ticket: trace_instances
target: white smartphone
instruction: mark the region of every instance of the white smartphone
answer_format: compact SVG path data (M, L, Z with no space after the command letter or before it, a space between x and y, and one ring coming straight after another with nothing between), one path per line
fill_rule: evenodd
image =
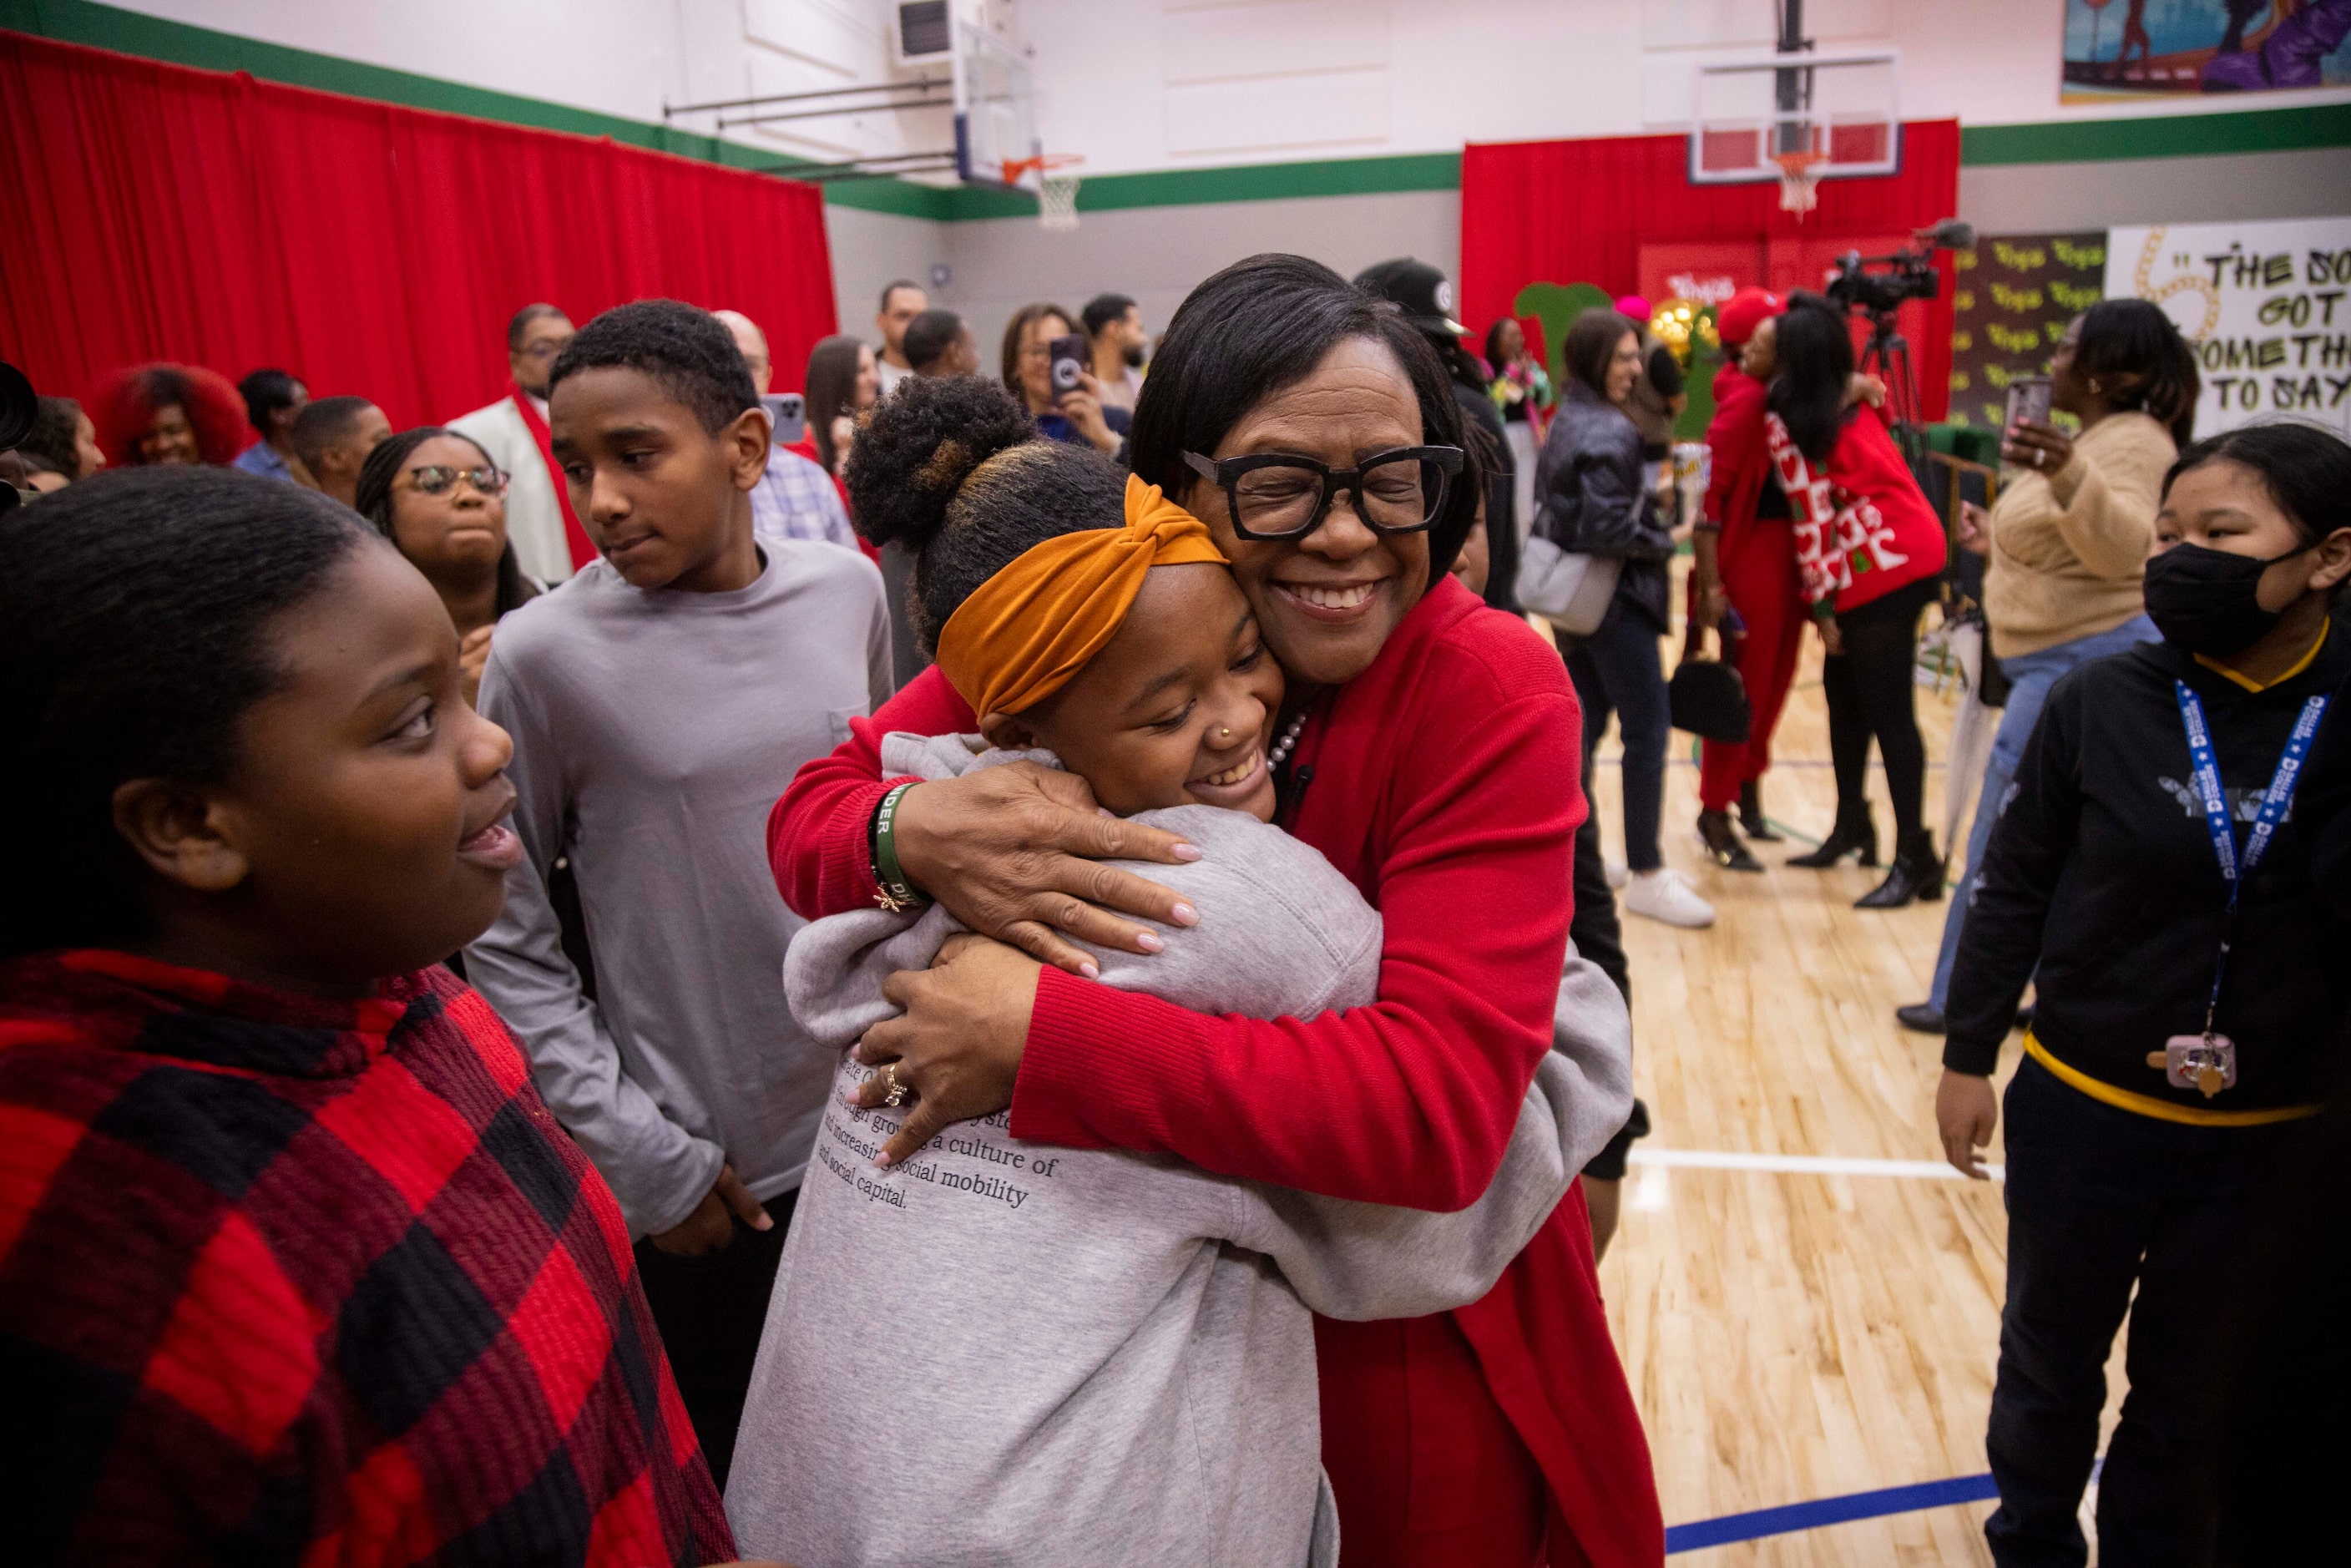
M799 442L806 434L806 405L804 394L796 392L762 395L761 402L770 413L773 423L772 440L778 444L789 445Z

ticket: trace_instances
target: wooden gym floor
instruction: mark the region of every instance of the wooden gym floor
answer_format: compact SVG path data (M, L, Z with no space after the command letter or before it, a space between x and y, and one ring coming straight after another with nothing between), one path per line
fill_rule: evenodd
M1689 737L1677 731L1667 779L1663 852L1718 908L1715 925L1693 932L1624 915L1633 985L1636 1087L1653 1119L1626 1179L1620 1228L1601 1270L1613 1329L1648 1432L1668 1527L1884 1489L1985 1475L1984 1428L1996 1354L2006 1230L1999 1185L1964 1181L1942 1166L1932 1111L1941 1041L1899 1029L1892 1009L1928 997L1946 902L1881 913L1851 908L1883 871L1805 872L1778 863L1810 842L1756 846L1762 875L1714 869L1696 843L1697 779ZM1675 1554L1677 1567L1989 1563L1980 1531L1989 1500L1893 1513ZM1802 670L1779 728L1763 800L1771 819L1817 841L1834 817L1817 641L1808 633ZM1919 689L1917 709L1929 755L1925 818L1942 844L1942 759L1958 699ZM1619 743L1612 729L1601 745L1594 800L1611 859L1622 859ZM1754 1168L1774 1155L1910 1164L1908 1171ZM1869 787L1885 853L1892 816L1874 752ZM2106 1427L2121 1391L2116 1353ZM1688 1155L1729 1157L1711 1166L1674 1163ZM2018 1051L2011 1040L1998 1081L2004 1085Z

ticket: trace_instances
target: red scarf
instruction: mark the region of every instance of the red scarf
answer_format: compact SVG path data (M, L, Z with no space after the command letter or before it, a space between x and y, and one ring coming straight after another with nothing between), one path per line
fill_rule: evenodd
M1943 570L1947 559L1941 522L1928 505L1880 420L1866 411L1846 420L1827 463L1816 469L1797 446L1779 414L1768 412L1764 421L1767 450L1791 508L1802 590L1806 601L1848 611Z
M577 517L569 497L568 480L552 455L550 428L539 413L533 396L517 383L510 383L511 400L534 438L553 485L565 526L566 541L575 572L599 558L599 552Z

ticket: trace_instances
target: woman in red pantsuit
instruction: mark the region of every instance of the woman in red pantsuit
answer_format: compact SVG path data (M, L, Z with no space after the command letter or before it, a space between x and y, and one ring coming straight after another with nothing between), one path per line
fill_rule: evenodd
M1287 256L1240 262L1197 288L1169 328L1135 414L1134 469L1208 523L1289 681L1272 755L1283 826L1326 854L1382 912L1385 927L1379 1001L1306 1021L1209 1018L1085 979L1086 955L1064 938L1149 952L1159 938L1108 906L1173 926L1198 918L1155 884L1092 862L1103 858L1172 862L1186 852L1171 836L1096 815L1082 781L1023 765L914 787L897 800L890 842L900 877L988 936L892 986L906 1013L867 1037L861 1058L892 1062L918 1097L887 1153L897 1157L951 1122L1007 1110L1017 1138L1177 1155L1215 1171L1366 1201L1434 1208L1459 1207L1489 1185L1549 1032L1569 915L1581 718L1559 659L1515 619L1489 611L1445 575L1475 515L1474 488L1450 482L1461 428L1446 372L1413 329L1319 264ZM1339 1501L1346 1567L1659 1563L1664 1541L1645 1438L1604 1322L1581 1197L1571 1195L1485 1300L1450 1313L1390 1323L1316 1322L1325 1463ZM977 719L933 671L914 681L832 755L803 768L770 819L770 861L788 902L810 917L873 902L882 734L969 732ZM1373 530L1355 506L1354 486L1396 483L1400 465L1428 507L1419 528ZM1302 528L1267 533L1266 486L1322 488Z
M1728 359L1713 383L1716 410L1706 434L1712 468L1703 519L1696 535L1690 620L1698 633L1719 632L1725 658L1740 670L1752 710L1746 743L1703 742L1698 832L1715 863L1738 872L1762 870L1742 840L1779 841L1761 808L1759 781L1769 768L1771 738L1795 673L1806 614L1797 570L1791 508L1773 481L1764 434L1766 385L1771 371L1768 322L1784 308L1778 295L1750 287L1738 292L1718 314L1718 331ZM1738 631L1725 630L1729 612L1736 612ZM1729 815L1735 805L1740 817L1736 831Z

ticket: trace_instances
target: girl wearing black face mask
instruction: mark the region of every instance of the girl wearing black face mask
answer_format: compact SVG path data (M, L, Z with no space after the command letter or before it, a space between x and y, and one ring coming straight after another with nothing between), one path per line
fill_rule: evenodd
M2302 759L2351 666L2351 638L2331 631L2331 611L2351 574L2351 445L2315 427L2281 423L2247 428L2190 446L2167 476L2146 584L2147 609L2166 640L2084 665L2053 688L1990 841L1959 946L1937 1115L1947 1157L1971 1176L1996 1120L1991 1075L2027 979L2037 986L2036 1017L2007 1096L2008 1289L1988 1445L2002 1502L1986 1526L1996 1562L2083 1561L2076 1511L2095 1449L2105 1359L2128 1309L2130 1397L2107 1453L2097 1507L2101 1552L2111 1561L2200 1563L2210 1552L2214 1514L2196 1470L2227 1359L2210 1341L2226 1319L2269 1166L2290 1124L2319 1108L2351 993L2293 803Z

